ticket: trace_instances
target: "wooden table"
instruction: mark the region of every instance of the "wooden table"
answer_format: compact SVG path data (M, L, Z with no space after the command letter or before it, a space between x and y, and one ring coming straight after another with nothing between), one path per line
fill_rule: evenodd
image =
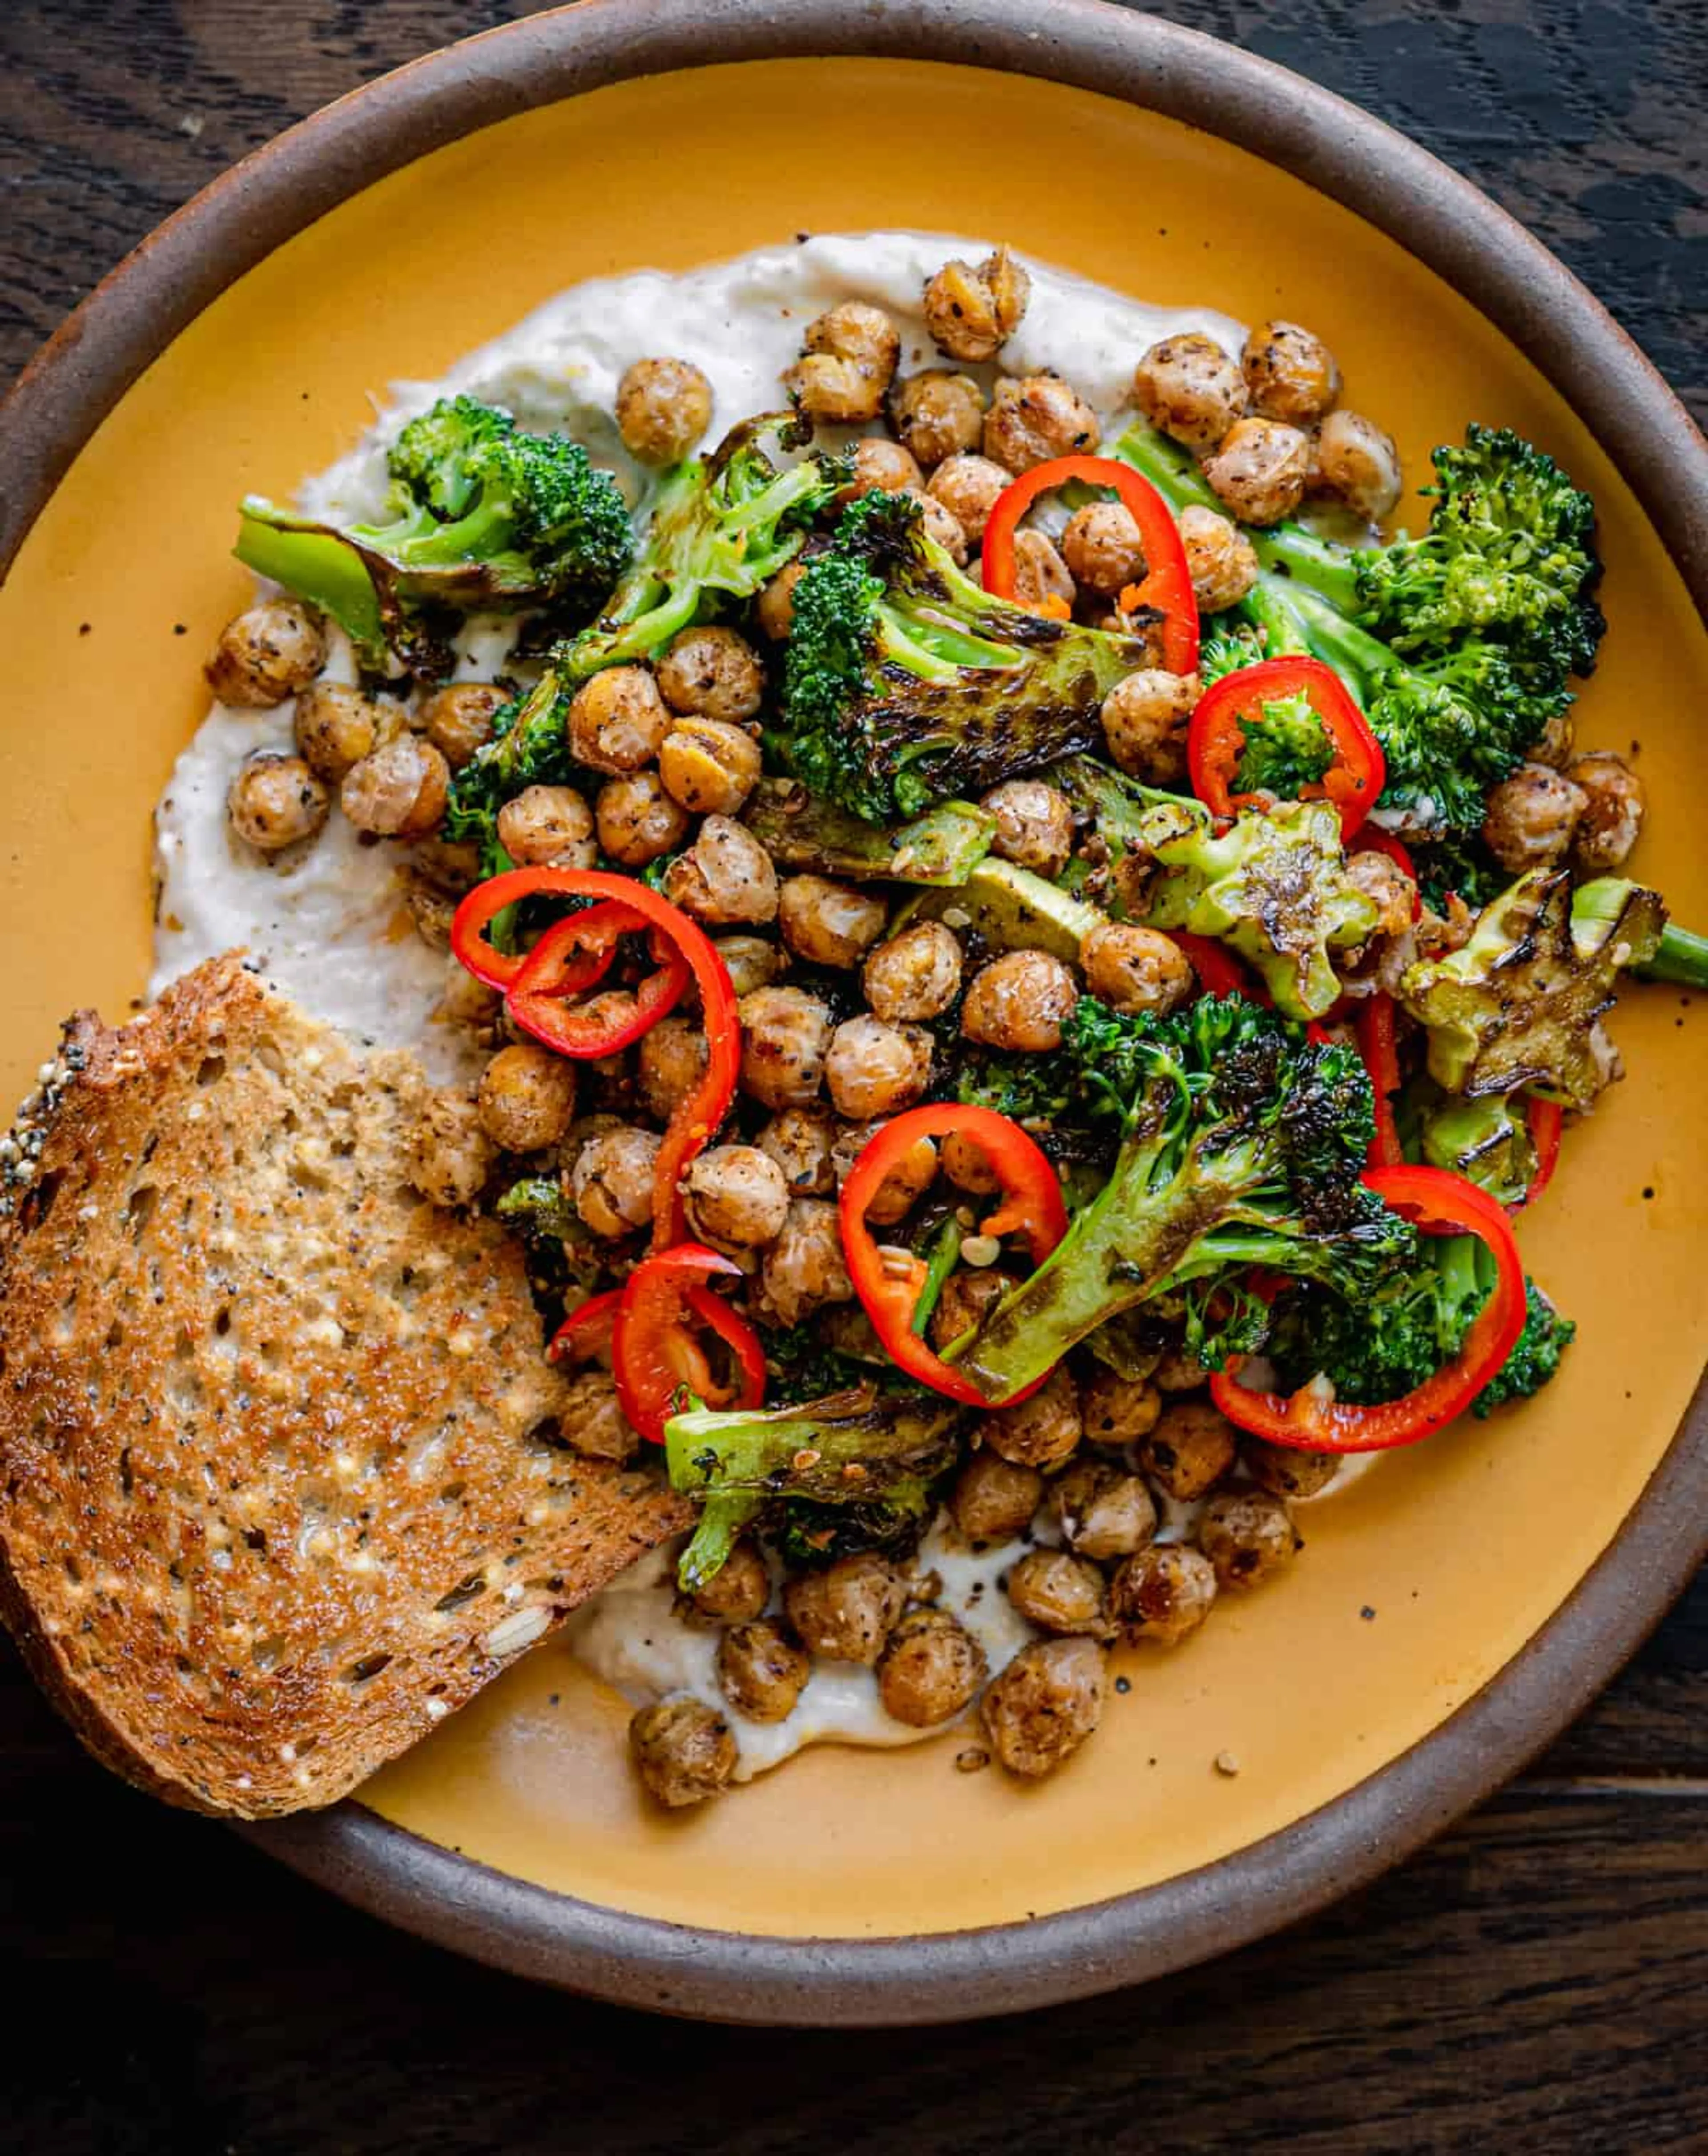
M322 1897L214 1827L157 1809L87 1765L8 1655L0 1664L0 1944L9 1979L0 2146L61 2156L259 2156L548 2151L939 2152L1116 2146L1151 2152L1284 2145L1303 2152L1708 2150L1708 1575L1604 1698L1524 1779L1417 1861L1300 1930L1151 1989L1003 2024L891 2036L767 2035L666 2025L543 1993L414 1943ZM1155 12L1237 38L1349 95L1428 144L1520 216L1610 304L1705 420L1708 418L1708 177L1702 155L1708 16L1691 0L1179 0ZM450 38L530 11L493 0L4 0L0 8L0 365L14 369L105 270L189 193L291 121L372 75Z

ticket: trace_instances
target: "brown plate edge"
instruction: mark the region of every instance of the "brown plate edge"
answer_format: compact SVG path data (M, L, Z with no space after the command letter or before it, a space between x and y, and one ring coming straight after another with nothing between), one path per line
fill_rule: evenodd
M85 442L159 352L238 275L350 194L442 144L518 111L636 75L718 61L849 54L943 60L1035 75L1133 101L1237 143L1349 205L1469 296L1565 394L1633 487L1708 621L1708 445L1654 369L1583 286L1504 211L1408 139L1285 69L1193 32L1088 0L1056 0L1042 17L1024 0L923 0L851 10L843 0L790 0L757 12L744 0L702 0L692 18L635 0L584 0L434 53L351 94L244 160L167 221L93 292L25 371L0 411L0 574ZM1151 1888L1026 1923L914 1939L794 1939L711 1932L618 1912L522 1882L399 1829L358 1805L244 1830L260 1846L359 1906L455 1950L538 1979L654 2011L756 2024L880 2025L960 2020L1085 1996L1186 1966L1263 1936L1374 1878L1499 1787L1554 1738L1635 1651L1708 1552L1697 1490L1708 1470L1708 1379L1642 1496L1601 1560L1521 1653L1430 1736L1333 1803L1249 1848Z

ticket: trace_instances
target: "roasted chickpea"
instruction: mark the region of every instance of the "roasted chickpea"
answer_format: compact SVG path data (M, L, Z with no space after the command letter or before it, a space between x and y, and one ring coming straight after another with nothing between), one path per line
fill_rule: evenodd
M1335 1479L1341 1464L1341 1455L1276 1445L1249 1435L1240 1440L1240 1455L1248 1471L1259 1486L1278 1497L1306 1500L1320 1493Z
M802 413L813 418L846 424L863 423L877 418L898 363L901 340L893 323L882 310L860 301L848 301L832 308L810 324L805 334L803 356L784 375L785 384Z
M716 1574L692 1596L678 1593L674 1604L677 1617L696 1629L749 1623L763 1614L770 1598L770 1578L764 1558L753 1541L744 1538L738 1542Z
M456 915L456 901L417 868L399 869L397 879L416 933L424 943L430 943L435 951L448 951L450 947L450 925Z
M1016 475L1059 457L1095 451L1100 440L1100 426L1093 408L1066 382L1054 374L1042 373L999 381L984 422L982 446L984 455Z
M481 1123L475 1100L467 1091L442 1087L429 1094L414 1134L409 1173L412 1186L436 1204L449 1209L469 1204L482 1188L493 1162L493 1147Z
M976 1544L1001 1543L1016 1538L1026 1529L1042 1502L1045 1486L1043 1476L1034 1468L1014 1465L986 1450L971 1455L958 1476L948 1503L954 1524L968 1542Z
M785 878L778 891L777 921L785 944L795 955L810 963L846 968L857 965L886 927L887 908L882 899L855 886L836 882L819 875L805 874Z
M1537 740L1530 746L1525 760L1565 772L1572 760L1575 743L1575 721L1571 710L1551 714Z
M1194 503L1181 511L1177 522L1196 599L1201 613L1219 613L1237 603L1255 587L1260 566L1253 544L1230 519L1206 506Z
M1140 1467L1169 1496L1180 1502L1195 1502L1214 1486L1232 1466L1237 1449L1234 1426L1208 1401L1173 1402L1164 1409L1150 1433L1139 1441L1136 1450Z
M866 1218L873 1227L892 1225L902 1219L936 1178L937 1147L928 1136L918 1138L891 1168L867 1203ZM882 1121L844 1124L833 1142L830 1163L837 1188L846 1181L866 1147L884 1126Z
M818 1096L833 1029L831 1014L823 1002L803 990L785 987L765 987L742 997L737 1008L742 1029L741 1089L771 1109L806 1106Z
M900 440L920 467L934 467L950 456L978 450L981 439L985 398L977 382L967 375L935 367L898 382L889 400L890 419Z
M1245 413L1249 399L1242 367L1210 337L1196 331L1168 336L1150 347L1139 362L1133 383L1134 403L1154 427L1200 453L1212 449Z
M1082 506L1071 517L1062 536L1061 551L1077 584L1107 597L1117 596L1126 585L1140 582L1146 567L1139 526L1128 508L1119 501L1098 501Z
M968 553L968 539L964 527L948 509L930 493L911 488L904 490L918 504L922 529L927 537L943 547L958 566L965 566Z
M638 1711L628 1727L630 1753L643 1784L655 1800L672 1810L694 1805L719 1793L729 1782L738 1763L738 1750L725 1719L697 1699L677 1697Z
M609 779L600 789L595 803L594 821L599 846L612 859L626 867L642 867L679 845L691 828L690 816L666 791L656 772L648 770Z
M768 921L777 916L779 884L769 853L746 827L720 814L706 817L692 845L669 865L664 877L664 896L702 924L715 926Z
M825 1059L825 1081L836 1112L853 1122L862 1122L898 1113L918 1101L930 1081L931 1039L920 1027L894 1027L868 1014L861 1014L836 1027Z
M1526 763L1510 778L1492 788L1487 797L1482 837L1500 865L1515 874L1559 862L1569 852L1587 803L1587 795L1568 778L1542 765Z
M1163 1353L1152 1374L1152 1381L1162 1393L1170 1394L1190 1392L1201 1389L1207 1383L1210 1374L1208 1368L1177 1344Z
M1066 1543L1077 1555L1099 1562L1129 1555L1152 1541L1157 1527L1157 1512L1150 1491L1141 1477L1103 1461L1084 1460L1070 1466L1052 1488L1052 1505Z
M1369 418L1354 412L1337 409L1325 418L1314 448L1308 484L1311 492L1329 496L1371 523L1381 522L1391 514L1400 498L1402 485L1402 465L1394 439Z
M1186 777L1187 726L1201 690L1197 675L1181 675L1160 669L1145 669L1124 677L1104 700L1100 716L1109 753L1119 767L1155 786L1174 786Z
M574 1112L576 1076L574 1064L533 1042L508 1045L495 1055L481 1077L477 1101L481 1122L488 1137L502 1150L515 1152L536 1152L558 1143L568 1130Z
M1249 418L1237 421L1202 467L1205 479L1234 515L1248 524L1267 527L1293 514L1301 501L1310 466L1309 438L1298 429L1273 419Z
M761 630L771 641L780 641L788 636L792 627L794 589L805 571L805 563L799 560L791 561L764 585L756 603L755 613Z
M753 647L735 630L714 625L691 628L677 634L657 669L657 685L671 709L677 714L733 723L751 719L759 709L764 689L764 675Z
M568 1381L561 1396L557 1419L558 1429L573 1450L582 1456L622 1463L634 1456L643 1440L624 1415L612 1374L599 1368L584 1368Z
M884 437L863 437L852 445L853 479L834 498L838 508L871 492L918 492L923 490L924 475L909 450L900 443Z
M1028 526L1015 533L1013 597L1016 603L1036 610L1052 602L1071 614L1078 594L1073 579L1054 542L1041 530Z
M782 1170L764 1152L746 1144L728 1144L702 1152L690 1166L685 1180L684 1199L687 1219L697 1238L717 1247L754 1248L772 1242L782 1229L790 1200Z
M1366 848L1349 855L1346 864L1346 880L1375 906L1376 916L1372 935L1400 936L1411 928L1417 886L1396 863L1385 855Z
M733 992L738 998L770 983L787 969L788 958L777 945L758 937L738 934L713 938L713 947L729 976Z
M1062 1029L1075 1007L1078 993L1070 971L1059 959L1037 949L1008 951L982 968L969 986L962 1009L962 1032L969 1039L1005 1050L1034 1052L1054 1050L1061 1045Z
M737 814L759 780L762 760L759 743L742 727L727 721L698 718L679 721L666 737L659 750L659 773L665 788L681 805L693 814Z
M1082 943L1080 958L1088 992L1119 1013L1169 1012L1191 994L1196 982L1191 964L1178 944L1163 932L1130 923L1105 922L1090 931Z
M713 399L711 384L700 367L684 359L664 357L640 359L627 367L618 386L615 413L624 445L637 460L650 465L669 465L686 458L710 426Z
M1109 1613L1129 1641L1147 1640L1172 1647L1201 1625L1217 1597L1217 1582L1214 1567L1200 1551L1183 1544L1152 1544L1124 1560L1113 1575L1109 1589Z
M494 716L509 701L504 690L492 683L466 682L449 684L439 689L424 701L417 715L417 722L453 769L461 768L491 738Z
M875 1666L887 1639L901 1615L907 1599L904 1581L898 1568L874 1553L866 1552L837 1559L824 1570L796 1576L787 1583L783 1594L785 1614L809 1652L826 1660Z
M1198 1525L1198 1543L1214 1568L1218 1584L1224 1589L1248 1589L1277 1573L1292 1562L1299 1544L1284 1502L1267 1491L1245 1487L1226 1490L1211 1497Z
M1108 1682L1105 1657L1094 1640L1082 1637L1047 1639L1025 1647L986 1689L980 1707L981 1717L995 1756L1008 1771L1031 1779L1054 1773L1097 1730L1104 1708Z
M826 1196L837 1186L832 1151L838 1129L834 1117L826 1107L813 1106L784 1109L770 1119L758 1134L756 1145L778 1167L790 1197Z
M260 602L228 622L203 671L214 696L223 704L247 709L274 706L309 685L326 660L327 644L321 617L294 599L279 598Z
M466 1029L483 1043L491 1044L502 1012L502 998L496 990L475 978L453 957L447 960L440 997L432 1014L439 1021Z
M1308 429L1334 406L1340 388L1340 371L1330 349L1314 334L1294 323L1271 320L1250 331L1242 352L1242 369L1253 411L1265 417Z
M371 701L357 687L328 681L315 681L298 693L293 715L293 733L297 751L319 778L329 785L337 785L352 766L370 753L378 740L378 714Z
M1030 275L1004 245L975 267L961 259L952 259L937 271L924 287L923 311L928 331L939 348L962 362L975 362L991 360L1023 319L1030 294Z
M1023 1555L1007 1574L1003 1584L1012 1606L1029 1623L1051 1634L1105 1638L1109 1632L1103 1575L1091 1561L1062 1549L1039 1548Z
M960 1266L951 1271L944 1283L929 1322L929 1336L933 1345L941 1350L975 1328L988 1310L1017 1283L1014 1276L997 1267Z
M331 803L327 790L304 758L270 751L251 757L239 767L228 792L228 814L232 828L240 839L262 854L270 855L316 835L326 823Z
M406 732L384 742L350 768L341 784L340 800L346 818L360 831L408 839L424 837L439 827L448 798L450 772L443 755L430 742Z
M970 543L980 542L994 503L1011 482L1011 475L1004 467L980 454L956 454L938 466L928 483L926 493L955 517Z
M661 1123L667 1123L676 1109L697 1086L708 1062L708 1049L704 1029L699 1020L673 1012L653 1024L640 1040L636 1057L636 1080L641 1099L650 1114Z
M836 1205L825 1199L791 1199L782 1231L766 1250L760 1272L764 1295L783 1325L794 1325L824 1304L850 1301L854 1291L846 1269Z
M652 673L641 665L607 667L583 683L570 704L566 724L569 752L578 762L605 774L618 775L640 771L654 762L673 721Z
M749 1721L769 1725L784 1721L794 1709L812 1672L810 1656L778 1625L763 1618L727 1629L718 1644L717 1669L720 1689L736 1712Z
M945 1132L941 1147L943 1171L957 1189L970 1191L975 1198L993 1198L1002 1187L1002 1178L990 1165L990 1157L979 1142L959 1130Z
M983 1683L988 1666L982 1648L949 1612L935 1609L919 1609L907 1614L892 1631L877 1665L878 1689L884 1709L894 1718L912 1727L934 1727L964 1712Z
M496 819L499 843L518 866L555 863L581 868L592 868L597 856L593 814L583 795L569 786L538 784L528 787L502 807Z
M867 959L862 979L867 1002L873 1014L887 1023L921 1022L940 1015L952 1003L959 989L961 973L961 948L951 932L938 921L918 922L876 947Z
M1077 1391L1065 1367L1058 1367L1039 1390L1023 1401L990 1411L977 1425L977 1435L985 1445L1011 1463L1047 1470L1062 1464L1072 1455L1081 1439L1083 1430Z
M996 819L996 834L990 850L1052 881L1062 873L1073 849L1073 813L1065 795L1040 778L1010 778L992 788L978 805Z
M1099 1369L1080 1387L1080 1405L1085 1439L1091 1445L1108 1448L1124 1448L1148 1436L1155 1428L1161 1410L1161 1397L1155 1385L1148 1381L1124 1378L1113 1370Z
M1646 808L1645 790L1638 774L1615 752L1597 751L1587 753L1569 765L1564 776L1584 796L1584 805L1577 823L1573 845L1574 861L1592 875L1622 868L1640 835Z
M620 1126L597 1133L579 1151L569 1178L569 1193L582 1222L594 1234L604 1238L620 1238L644 1225L651 1217L654 1176L661 1139L656 1133L630 1126Z

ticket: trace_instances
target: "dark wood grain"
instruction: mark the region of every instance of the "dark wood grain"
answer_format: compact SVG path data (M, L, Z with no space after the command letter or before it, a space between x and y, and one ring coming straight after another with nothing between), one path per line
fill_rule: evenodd
M1708 1575L1615 1685L1516 1788L1383 1883L1276 1941L1147 1990L1005 2024L910 2035L776 2037L667 2025L553 1996L453 1961L332 1903L207 1824L162 1812L86 1766L7 1654L0 1655L0 1943L12 1979L0 2146L64 2156L517 2156L577 2147L613 2156L738 2147L749 2154L1109 2147L1165 2152L1278 2146L1332 2156L1410 2151L1615 2152L1708 2148ZM1701 418L1708 419L1708 16L1698 0L1172 0L1152 12L1234 38L1350 96L1425 142L1520 217L1608 301ZM0 375L8 375L130 245L230 162L321 103L440 42L530 12L500 0L0 0Z

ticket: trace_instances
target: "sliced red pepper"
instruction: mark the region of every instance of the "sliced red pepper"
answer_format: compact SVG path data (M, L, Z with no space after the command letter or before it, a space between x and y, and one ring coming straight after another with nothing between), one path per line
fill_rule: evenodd
M1304 696L1327 735L1335 758L1321 778L1304 788L1302 798L1330 798L1340 811L1343 840L1358 829L1381 793L1386 776L1384 754L1356 702L1334 670L1313 658L1291 655L1258 662L1226 675L1206 691L1191 713L1186 742L1193 792L1216 815L1227 815L1259 797L1232 792L1245 741L1242 719L1263 705Z
M1021 518L1040 497L1075 481L1114 491L1138 526L1146 567L1143 579L1122 594L1123 604L1155 608L1162 615L1162 665L1173 674L1189 675L1196 670L1199 651L1199 612L1183 543L1172 512L1159 491L1139 473L1120 461L1092 455L1072 455L1044 462L1017 477L998 497L988 517L981 547L980 567L985 589L1001 598L1015 598L1017 570L1015 539Z
M678 1004L692 978L687 958L669 938L653 937L660 968L641 982L633 995L607 995L581 1004L569 1001L592 979L603 978L619 935L646 927L642 916L616 904L602 904L567 917L548 929L533 947L507 993L507 1008L517 1025L541 1044L568 1058L597 1060L614 1055L636 1041Z
M622 1291L611 1290L593 1296L566 1317L548 1344L548 1353L551 1360L599 1361L610 1366L613 1326Z
M1412 884L1412 918L1414 922L1422 917L1422 902L1417 868L1408 851L1398 839L1376 826L1366 824L1360 830L1355 852L1373 852L1380 854L1396 865Z
M1170 930L1170 937L1187 956L1203 993L1217 998L1238 997L1272 1007L1272 999L1263 983L1236 956L1213 937L1191 932Z
M1401 1075L1397 1049L1395 1004L1392 997L1379 992L1359 1003L1354 1022L1356 1041L1371 1086L1376 1132L1367 1153L1367 1166L1374 1170L1402 1165L1403 1159L1392 1100L1401 1086Z
M506 871L476 887L460 903L452 923L451 947L464 966L478 978L507 991L516 985L532 954L512 960L493 950L482 932L504 908L530 896L553 895L613 902L637 917L634 926L651 927L685 961L697 988L708 1053L706 1068L693 1091L677 1106L663 1137L654 1175L653 1240L656 1250L682 1238L684 1222L678 1184L683 1171L720 1124L734 1095L740 1057L740 1029L733 988L724 964L705 932L681 910L636 880L613 874L542 865ZM565 946L577 940L565 922ZM670 1006L653 1004L653 1020ZM610 1053L607 1045L591 1052Z
M1495 1261L1497 1279L1455 1356L1412 1393L1390 1403L1366 1406L1339 1401L1315 1379L1287 1397L1246 1389L1236 1381L1243 1358L1230 1358L1226 1369L1211 1377L1212 1398L1230 1421L1270 1442L1306 1450L1361 1454L1415 1443L1446 1426L1471 1403L1505 1362L1523 1329L1527 1312L1525 1274L1510 1221L1498 1203L1460 1174L1426 1166L1405 1165L1366 1172L1364 1180L1385 1202L1430 1234L1472 1234L1484 1244Z
M1530 1138L1536 1159L1536 1168L1530 1186L1512 1209L1519 1211L1536 1200L1551 1181L1558 1162L1563 1132L1563 1108L1559 1102L1532 1094L1528 1103L1528 1127Z
M660 1443L677 1394L685 1389L715 1406L759 1407L763 1399L764 1368L763 1347L748 1321L702 1284L709 1275L741 1276L734 1261L704 1246L682 1242L638 1264L619 1296L612 1332L613 1366L620 1402L629 1422L646 1438ZM733 1353L740 1379L733 1393L714 1382L705 1352L689 1319L715 1332Z
M944 1103L908 1110L885 1124L865 1145L842 1187L840 1202L841 1235L851 1279L887 1353L899 1368L936 1390L966 1404L989 1407L987 1398L912 1331L912 1323L928 1270L924 1260L891 1246L879 1247L866 1219L867 1211L885 1180L921 1138L957 1133L980 1147L1001 1186L1001 1204L984 1221L981 1232L988 1235L1022 1235L1034 1265L1047 1256L1068 1230L1067 1212L1056 1170L1031 1138L1008 1117L980 1106ZM1046 1381L1048 1373L1012 1399L1024 1399Z

